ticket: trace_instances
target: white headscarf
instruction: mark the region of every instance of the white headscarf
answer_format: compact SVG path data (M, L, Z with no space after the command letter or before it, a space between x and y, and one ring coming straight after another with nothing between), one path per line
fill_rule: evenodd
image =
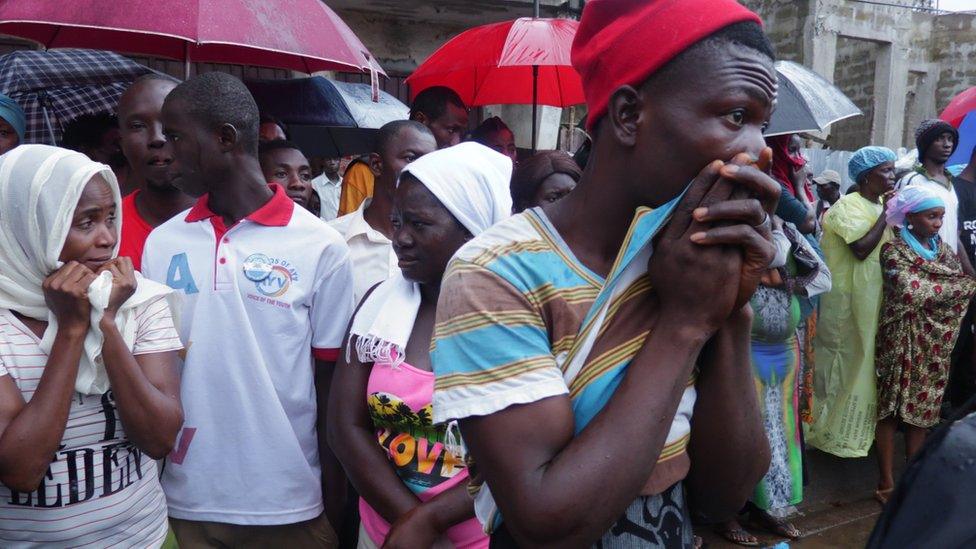
M121 198L115 175L108 166L92 161L81 153L45 145L21 145L0 157L0 307L49 323L41 342L41 348L49 354L57 331L57 319L46 305L42 287L44 279L63 265L59 258L70 228L76 207L83 191L93 176L100 175L110 186L117 209L117 232L121 226ZM103 338L99 323L111 293L112 273L104 272L88 287L89 299L92 304L91 327L87 335L77 377L76 390L86 394L102 394L110 388L101 355ZM130 322L134 307L158 296L175 295L168 287L143 279L137 272L138 291L123 305L116 318L124 340L131 349L135 337L136 323ZM119 252L117 243L112 257Z
M402 174L409 174L419 180L472 235L476 236L511 214L512 202L510 191L512 164L509 158L479 143L467 142L424 155L404 168ZM357 336L356 351L361 362L389 362L396 366L403 362L407 343L421 302L419 285L404 278L398 271L394 276L377 286L361 305L352 325L351 336Z

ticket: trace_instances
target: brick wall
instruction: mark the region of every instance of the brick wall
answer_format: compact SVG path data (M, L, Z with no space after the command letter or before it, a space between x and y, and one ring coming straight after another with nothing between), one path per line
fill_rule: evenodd
M940 112L955 95L976 84L976 14L956 14L951 16L942 16L934 18L931 41L932 59L939 64L940 72L936 95L936 106Z
M833 149L854 150L870 143L873 118L873 90L878 46L874 43L840 37L838 41L834 83L864 112L864 116L851 118L832 125L829 142Z
M759 14L763 18L765 29L775 49L778 59L795 61L800 62L802 55L802 39L804 22L809 12L809 0L742 0L743 4Z

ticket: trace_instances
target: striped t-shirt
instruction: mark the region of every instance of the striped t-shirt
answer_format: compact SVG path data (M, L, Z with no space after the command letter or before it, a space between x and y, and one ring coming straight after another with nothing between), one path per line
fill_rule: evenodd
M647 337L651 309L646 302L651 287L645 275L632 284L610 310L586 362L590 366L574 377L567 374L567 358L575 344L583 322L606 281L581 263L538 207L534 208L501 222L463 246L450 263L442 283L431 350L432 365L436 376L433 409L435 423L491 414L513 405L530 403L553 396L566 395L573 399L602 371L634 355ZM696 390L691 379L677 411L665 446L642 494L657 494L686 476L690 463L686 450Z
M157 462L137 449L127 438L110 390L104 395L74 394L61 444L39 488L31 493L17 493L0 483L0 547L159 547L167 534L166 500L158 480ZM8 310L0 308L0 376L10 375L26 401L30 401L41 379L49 356L40 348L37 336ZM133 321L138 323L133 355L178 350L182 348L166 299L162 297L138 307Z

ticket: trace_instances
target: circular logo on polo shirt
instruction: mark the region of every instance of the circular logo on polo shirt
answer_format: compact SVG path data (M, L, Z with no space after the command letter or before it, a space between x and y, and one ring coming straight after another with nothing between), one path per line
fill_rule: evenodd
M279 297L285 294L291 285L292 279L292 275L289 269L281 265L276 265L271 268L271 272L262 280L256 283L256 289L265 296L270 297Z
M257 253L251 255L246 258L243 264L243 270L246 278L253 282L260 282L268 278L271 274L273 270L272 262L270 258L263 254Z

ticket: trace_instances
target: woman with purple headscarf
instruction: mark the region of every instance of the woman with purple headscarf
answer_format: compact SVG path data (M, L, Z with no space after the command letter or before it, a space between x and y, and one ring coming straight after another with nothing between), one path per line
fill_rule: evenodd
M968 303L976 291L976 281L963 273L959 259L954 252L938 235L943 222L946 206L939 194L923 186L907 186L888 202L886 212L888 226L896 227L897 237L883 245L881 253L882 273L884 281L882 306L877 341L878 406L876 440L880 477L875 497L882 503L886 502L893 488L894 435L900 423L904 427L906 459L910 459L921 447L928 429L938 424L942 400L948 379L951 353Z

